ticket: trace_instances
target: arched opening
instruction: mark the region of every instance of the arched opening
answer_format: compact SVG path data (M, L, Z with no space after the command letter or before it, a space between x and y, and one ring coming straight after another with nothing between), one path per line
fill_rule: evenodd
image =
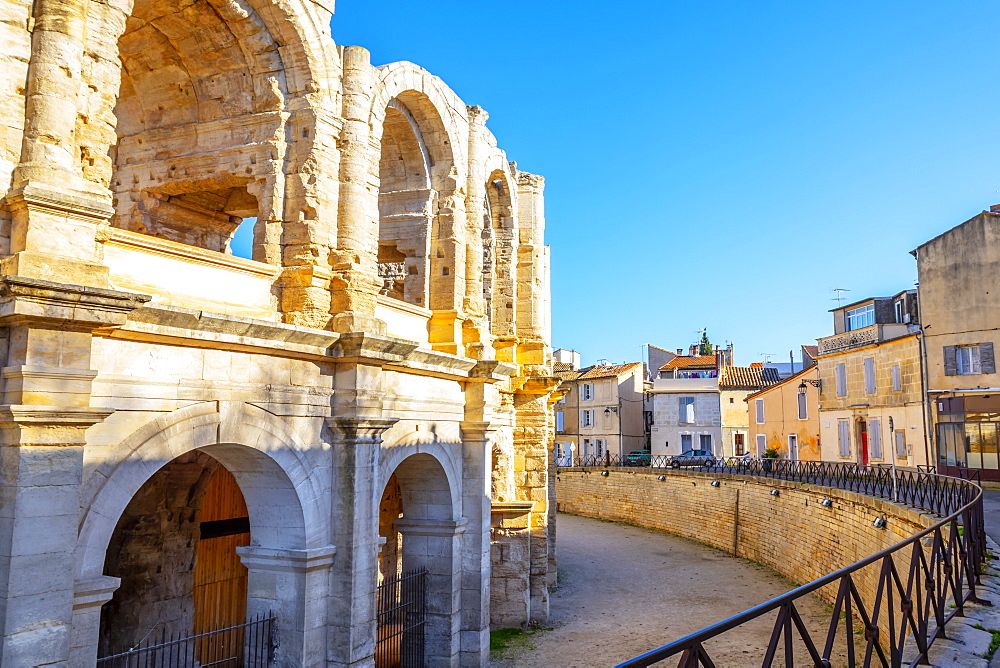
M393 666L402 654L414 659L414 646L422 648L421 662L431 665L450 664L458 649L459 579L461 550L459 542L466 522L456 518L451 489L447 475L438 461L430 454L415 454L402 461L386 482L379 507L379 533L383 542L378 561L380 587L377 605L379 617L376 657L376 666ZM424 603L423 621L418 626L408 612L421 602L406 598L407 578L421 573L424 580L417 590ZM395 609L407 612L394 614Z
M386 110L383 128L379 166L379 220L378 265L379 275L383 282L381 294L416 305L427 307L427 291L430 219L433 194L431 187L431 159L417 123L407 106L394 98Z
M509 181L503 171L495 170L488 179L485 188L485 210L482 235L483 243L483 292L491 331L494 336L506 337L515 336L515 312L517 284L516 277L516 255L517 243L513 212L513 200Z
M109 151L115 210L112 226L221 253L231 253L231 242L238 227L246 219L271 220L276 151L282 122L277 113L282 103L281 77L263 69L257 48L247 48L249 40L240 21L225 20L226 12L208 0L194 0L180 7L166 0L136 0L119 38L120 86L113 110L114 139ZM253 259L273 262L274 251L266 249L264 224L255 225Z
M101 613L99 652L102 657L113 654L152 638L194 636L243 624L247 615L248 570L241 562L236 548L250 543L251 531L247 503L233 474L215 458L196 449L162 466L134 495L116 525L105 558L105 575L121 578L121 584ZM241 632L233 632L222 641L210 636L193 644L194 659L202 664L237 660L243 643Z

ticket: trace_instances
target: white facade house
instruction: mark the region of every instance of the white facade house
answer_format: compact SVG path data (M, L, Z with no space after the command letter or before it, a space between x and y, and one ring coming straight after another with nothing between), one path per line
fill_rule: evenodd
M650 430L651 452L653 456L678 454L689 449L703 449L721 455L722 427L718 378L662 378L654 381L652 389L648 391L651 397L653 415Z

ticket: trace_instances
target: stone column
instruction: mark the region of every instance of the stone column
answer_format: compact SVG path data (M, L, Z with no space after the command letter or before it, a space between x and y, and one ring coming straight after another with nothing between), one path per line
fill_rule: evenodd
M488 661L490 618L490 521L489 479L490 465L489 440L493 425L489 422L466 422L461 423L463 446L463 513L468 522L462 542L461 569L461 589L460 666L484 666Z
M343 128L340 139L341 157L336 249L330 254L333 274L331 312L336 315L350 313L349 318L373 318L379 286L377 272L378 194L371 181L373 166L377 164L377 153L372 156L370 118L373 101L373 72L369 52L361 47L347 46L343 48ZM357 328L336 331L360 331Z
M396 521L396 527L403 538L403 571L423 568L427 570L425 645L424 664L430 666L460 666L460 634L461 538L466 530L467 520L415 519L403 519Z
M464 289L464 309L469 315L477 320L476 324L481 327L485 325L486 318L482 276L483 266L483 251L481 237L486 212L484 204L487 176L485 172L486 150L488 146L485 136L487 132L485 126L489 116L485 110L478 106L467 107L469 120L468 173L466 191L466 269L464 286L455 286Z
M326 628L330 571L337 550L334 545L306 550L271 548L247 545L235 548L242 562L248 569L248 594L247 611L249 616L275 613L279 643L274 664L283 668L326 666L325 656Z
M69 663L71 645L86 644L86 640L70 638L77 595L75 552L80 511L80 492L86 429L106 418L113 411L90 407L91 381L97 373L90 369L92 330L123 323L128 313L149 297L12 276L0 279L0 324L7 337L3 400L0 409L0 545L0 665L27 666Z
M520 229L520 236L517 254L517 288L518 306L516 314L517 334L520 341L517 351L517 363L540 367L547 363L547 342L545 335L547 324L546 310L548 305L546 264L544 240L543 177L519 171L517 175L518 181L518 214ZM539 369L524 375L547 375L548 371Z
M332 417L326 422L336 433L333 446L333 464L334 476L332 514L333 539L338 546L338 553L330 581L329 629L326 660L330 666L373 666L375 638L375 598L378 570L378 504L382 491L376 489L382 436L397 420L371 417Z

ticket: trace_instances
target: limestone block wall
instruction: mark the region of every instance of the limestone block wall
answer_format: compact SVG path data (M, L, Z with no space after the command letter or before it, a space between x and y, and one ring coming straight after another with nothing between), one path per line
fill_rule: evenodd
M849 492L798 483L723 475L708 477L692 472L667 473L663 482L653 473L611 470L606 478L596 469L560 469L555 483L559 511L666 531L763 564L802 585L888 547L937 522L934 517L885 501ZM874 600L879 564L864 568L854 579L865 601ZM907 550L895 561L902 574L909 565ZM887 526L880 530L871 525L875 517L883 515L887 517ZM832 603L836 590L827 586L819 596ZM819 505L825 497L834 501L830 508ZM720 487L710 487L711 480L720 480ZM771 496L772 489L779 489L779 496Z

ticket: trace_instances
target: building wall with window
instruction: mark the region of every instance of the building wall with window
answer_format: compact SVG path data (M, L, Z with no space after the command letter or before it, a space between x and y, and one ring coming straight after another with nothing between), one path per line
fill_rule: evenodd
M819 379L818 366L812 366L771 386L747 396L743 405L749 425L749 453L761 456L767 447L777 450L781 458L814 461L823 459L820 446L819 389L812 384ZM804 383L806 388L799 389Z
M722 433L722 419L718 378L662 378L655 381L650 391L653 417L650 433L651 452L653 456L678 454L688 449L710 449L714 454L721 455Z
M818 376L821 383L819 407L821 458L826 461L845 461L913 467L927 462L922 394L919 335L914 333L895 338L820 354L817 361Z
M1000 342L1000 207L992 207L915 249L920 290L921 319L925 326L924 340L929 416L937 463L943 472L956 473L962 468L980 468L984 479L1000 480L997 427L1000 423L1000 376L997 372L994 354Z
M722 441L715 454L725 457L740 456L750 451L749 426L746 397L750 394L778 382L780 378L778 369L771 367L755 366L749 367L721 366L719 373L720 403L722 427Z
M555 374L562 379L562 387L568 390L562 401L555 403L557 456L606 456L619 456L645 447L643 419L643 394L644 374L642 364L637 362L618 365L597 365L576 369L565 369Z

